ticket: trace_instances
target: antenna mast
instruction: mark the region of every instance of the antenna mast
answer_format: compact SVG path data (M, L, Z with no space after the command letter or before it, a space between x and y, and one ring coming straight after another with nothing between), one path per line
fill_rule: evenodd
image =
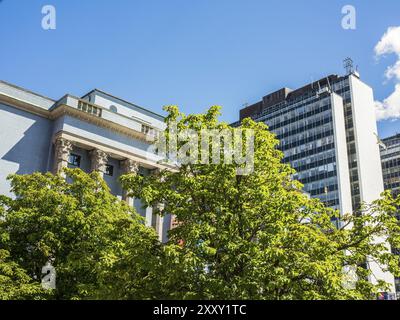
M353 67L353 60L349 57L347 57L343 62L343 66L346 70L346 75L348 75L352 74L354 70Z

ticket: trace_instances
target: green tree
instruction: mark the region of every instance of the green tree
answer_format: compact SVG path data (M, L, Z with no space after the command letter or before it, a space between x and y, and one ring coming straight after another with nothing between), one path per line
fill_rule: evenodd
M246 119L242 123L241 128L255 130L254 171L248 175L236 175L237 164L216 164L204 165L197 163L182 164L177 171L164 171L152 176L129 175L122 177L122 183L132 196L139 197L148 205L164 204L164 210L158 214L170 213L179 221L178 226L169 232L169 241L163 248L158 269L159 297L182 299L194 298L203 299L370 299L380 290L385 290L385 283L372 285L367 279L371 272L364 267L366 259L371 259L387 266L390 271L399 276L398 257L388 252L382 244L372 241L379 236L386 236L393 246L399 247L399 228L395 215L399 201L385 193L381 199L362 207L357 215L346 214L339 218L338 212L324 206L319 200L311 199L301 192L302 185L291 178L294 171L288 164L282 163L283 154L277 149L278 141L265 124ZM226 124L218 121L219 107L212 107L204 114L184 116L175 106L166 107L167 142L172 144L169 129L176 123L178 130L191 129L199 133L200 129L235 130ZM357 277L354 283L347 281L348 273L344 272L344 266L354 267ZM179 141L178 148L182 147L187 141ZM334 226L336 221L340 221L339 227Z
M78 169L67 169L68 180L56 175L36 173L29 175L11 175L11 191L16 195L15 199L2 196L0 200L0 235L2 235L0 244L4 251L0 251L0 284L9 287L9 278L16 278L21 284L21 290L15 289L22 296L34 278L37 285L42 277L42 268L48 261L56 268L56 287L50 298L61 299L123 299L125 292L129 292L131 298L141 299L151 297L151 290L147 289L147 283L153 284L151 278L152 262L157 263L158 252L160 245L154 230L145 226L141 217L129 206L112 195L103 179L97 173L87 174ZM14 297L6 293L1 298ZM125 272L129 263L129 275Z
M0 300L10 300L33 299L43 299L48 296L46 293L37 282L33 281L33 280L16 262L9 260L9 252L3 249L0 249Z
M318 200L309 198L301 191L302 185L291 178L294 170L282 162L282 153L277 150L278 141L265 125L246 119L242 124L242 128L255 131L254 171L247 175L237 175L238 164L183 164L175 171L163 171L151 176L127 175L121 178L121 182L131 195L142 199L145 205L161 208L158 204L163 203L165 208L157 214L173 214L179 223L169 234L169 241L165 244L160 243L154 229L145 226L141 217L125 203L113 196L104 181L97 173L87 174L78 169L67 169L68 180L51 174L14 175L10 177L14 199L0 195L0 299L190 299L371 299L376 292L385 290L385 283L371 284L368 280L371 271L364 267L366 261L376 261L396 275L400 275L398 257L388 252L382 243L374 241L377 237L386 237L393 247L400 248L400 229L395 216L400 200L394 199L388 192L371 204L365 204L356 215L347 214L339 217L339 213L326 207ZM177 122L178 132L188 128L198 132L202 129L234 130L226 124L218 121L219 107L213 107L205 114L184 116L176 107L168 107L167 127ZM40 287L41 270L48 261L55 267L57 274L56 290L44 292ZM357 276L352 283L344 267L353 267ZM171 139L167 131L166 141L170 143ZM179 147L186 143L181 140Z

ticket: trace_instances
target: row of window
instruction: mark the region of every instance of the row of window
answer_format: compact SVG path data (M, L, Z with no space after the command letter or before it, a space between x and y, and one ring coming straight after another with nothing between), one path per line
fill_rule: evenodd
M344 105L345 117L346 139L349 164L351 185L352 205L353 210L355 211L359 209L361 202L360 196L358 168L357 158L356 151L355 143L354 126L352 112L351 95L349 86L348 85L338 92L342 96Z
M325 172L315 174L315 171L314 174L316 175L308 176L307 176L303 178L297 177L295 174L294 177L295 179L300 181L302 184L306 184L321 180L329 178L334 177L337 175L337 172L335 168L333 171L323 171Z
M333 129L326 130L328 131L318 133L318 134L301 139L301 136L296 137L295 139L287 140L281 140L280 148L282 152L296 147L300 147L301 152L303 150L309 149L308 145L312 145L312 147L319 147L334 142L333 133L334 135ZM306 147L301 147L304 145Z
M72 153L69 155L68 164L74 167L80 168L81 164L81 156L76 154L72 154ZM104 174L108 176L113 176L114 170L114 166L110 165L111 164L106 164L105 170Z
M334 149L334 143L332 143L330 144L324 145L315 149L311 150L307 150L296 154L290 154L285 152L285 157L283 160L285 163L290 162L315 155Z
M326 194L330 192L337 191L338 189L338 184L333 184L335 185L330 185L322 188L316 189L314 189L309 192L311 196L318 196Z
M278 117L268 118L263 120L269 125L270 129L271 130L275 130L283 127L293 123L294 122L302 120L309 118L313 119L314 118L321 114L326 113L326 111L330 110L331 106L328 104L298 116L289 117L287 114L283 115L282 114L283 120Z
M320 150L320 148L331 145L334 146L334 137L332 136L328 136L315 141L303 144L301 144L298 146L290 149L286 148L279 147L281 151L283 151L286 157L291 157L304 152L309 151ZM320 152L326 151L327 150L322 150ZM316 152L312 154L320 153ZM327 149L328 150L332 148Z
M326 201L322 199L320 200L328 207L334 207L339 205L339 199L337 198L332 200Z
M400 188L400 181L396 181L398 182L389 182L391 183L385 182L384 184L385 190L391 190L395 189Z
M303 138L313 135L315 135L319 133L327 130L333 128L333 124L330 122L324 123L319 126L315 126L315 122L310 125L306 127L302 125L303 121L299 121L301 122L296 122L292 125L287 126L280 129L275 130L271 131L276 134L276 137L280 140L284 140L293 139L300 135L302 139Z
M298 171L294 176L304 184L304 188L313 197L317 196L329 206L335 206L339 204L337 189L336 173L333 135L332 128L323 128L327 125L332 127L332 118L330 100L325 98L321 99L311 97L292 104L288 101L285 107L280 106L281 110L269 107L263 119L281 142L279 147L285 154L284 162L290 162ZM348 79L333 84L333 90L343 98L345 109L346 135L348 146L349 168L357 168L356 153L354 142L354 135L350 91ZM357 169L351 171L352 189L354 205L359 203L359 193ZM315 130L316 124L319 132L309 132Z
M390 181L390 179L395 178L396 178L400 177L400 173L399 168L396 168L392 170L390 169L384 171L383 177L384 181Z
M307 97L300 97L294 100L286 100L264 109L261 113L255 115L255 119L258 121L262 121L267 118L279 118L286 113L290 112L296 109L300 109L302 106L307 107L314 105L318 106L319 98L314 95Z
M385 159L398 157L400 156L400 151L396 151L396 152L387 153L383 154L381 154L381 159ZM392 151L391 149L390 151Z
M334 92L340 95L341 95L346 92L350 90L349 82L347 78L346 80L335 83L332 86Z
M286 100L286 101L267 108L259 115L255 117L257 121L265 121L266 119L270 120L275 118L279 122L281 118L285 116L285 114L291 114L295 116L302 116L305 112L310 110L316 107L325 107L330 104L330 98L322 98L322 99L313 92L309 92L308 94L297 98L291 101ZM342 96L344 104L350 102L351 99L349 82L347 78L345 80L337 82L332 84L333 91L338 94Z
M383 162L382 165L383 169L394 168L399 167L400 165L400 158L399 158L392 159L388 161Z
M334 156L330 158L325 158L314 162L305 164L300 166L295 166L293 163L292 166L297 172L300 172L308 170L321 166L328 165L328 164L336 162L336 157Z
M313 190L322 189L326 187L331 185L338 184L338 180L337 177L332 177L330 178L329 178L317 181L307 184L304 186L304 190L309 193L311 193Z
M308 165L312 165L312 166L308 168L298 169L295 170L299 171L306 170L312 167L315 167L314 163L319 163L318 166L322 164L333 162L327 159L335 158L335 150L329 150L329 151L311 156L306 158L292 161L291 164L293 168L300 168ZM322 162L325 161L327 162Z

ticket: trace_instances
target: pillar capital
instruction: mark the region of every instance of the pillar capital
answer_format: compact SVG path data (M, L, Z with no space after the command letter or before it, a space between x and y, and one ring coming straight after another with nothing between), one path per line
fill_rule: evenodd
M120 162L121 166L122 171L123 169L123 174L137 174L139 170L139 164L138 162L128 158L126 159L125 159ZM128 197L128 192L125 190L123 190L122 199L127 202L130 206L134 206L134 198L129 196Z
M68 159L71 152L73 148L71 141L61 137L60 137L55 140L54 145L54 165L53 172L56 174L61 174L63 169L67 167L68 165Z
M71 141L68 140L60 137L61 138L57 138L55 142L55 157L56 159L60 159L64 161L68 161L68 159L69 155L72 150L73 146L71 142Z
M125 174L129 174L132 173L137 174L139 170L139 163L136 161L128 158L126 159L121 161L121 167L123 171Z
M108 158L108 155L103 151L99 149L94 149L90 151L89 150L89 154L91 159L91 171L96 171L101 173L102 175L105 171Z

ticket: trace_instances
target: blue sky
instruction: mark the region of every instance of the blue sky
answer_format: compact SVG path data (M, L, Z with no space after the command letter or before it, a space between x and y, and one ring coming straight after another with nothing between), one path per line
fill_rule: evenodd
M342 60L349 55L359 67L362 79L374 88L375 99L382 100L393 92L394 82L385 80L384 70L396 61L396 56L390 55L377 61L373 49L389 26L400 26L400 0L341 1L299 0L286 1L260 0L148 0L144 1L120 0L109 1L101 0L1 0L0 5L0 79L13 83L56 99L67 93L81 95L93 88L99 88L160 113L163 105L178 104L185 113L203 112L208 106L218 104L223 106L222 120L232 122L238 119L238 111L244 103L253 103L268 93L284 86L295 88L331 73L343 74ZM341 8L347 4L355 5L357 16L357 30L344 30L341 26ZM54 4L57 14L57 30L46 30L41 29L42 5ZM379 134L384 137L400 130L400 120L379 121Z

